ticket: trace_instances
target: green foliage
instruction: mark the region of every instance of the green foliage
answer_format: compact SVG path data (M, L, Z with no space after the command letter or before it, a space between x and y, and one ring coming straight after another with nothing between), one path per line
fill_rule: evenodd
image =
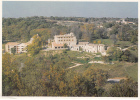
M131 39L131 43L137 43L135 42L139 40L138 39L137 36L133 35Z
M16 48L11 48L11 53L15 54L16 52Z
M18 96L22 95L23 91L22 92L23 86L22 81L16 68L14 68L18 65L14 62L15 59L11 57L11 55L6 53L4 55L3 53L2 59L3 63L2 61L2 92L3 90L2 95L5 96L12 96L16 95Z
M35 35L34 34L33 39L32 43L28 45L27 50L28 48L28 54L29 52L32 56L38 54L42 47L42 43L41 39L38 35Z
M38 29L34 29L30 31L30 36L33 36L37 34L39 35L43 43L47 43L45 42L51 37L51 33L50 29L46 28L42 28Z
M104 27L109 28L113 26L113 23L108 23L104 24Z
M95 82L96 86L99 87L104 85L106 81L106 80L108 77L108 72L101 69L94 69L93 67L89 67L85 72L84 75L86 78L88 80L92 82Z
M3 36L3 41L18 41L25 42L29 41L30 38L34 35L33 32L35 32L36 34L36 32L42 35L43 35L45 36L41 38L44 40L43 38L48 38L50 33L50 31L49 33L50 29L49 30L45 29L47 30L41 31L39 32L38 30L34 30L34 29L38 29L42 30L40 29L44 28L42 29L47 28L52 28L50 27L55 26L55 23L53 22L46 22L46 20L44 17L43 19L40 17L30 17L26 18L3 18L2 21L3 19L2 23L3 21L2 26L3 26L2 30ZM46 31L47 34L45 34L45 31Z
M109 93L110 96L115 97L137 97L138 95L138 83L133 81L132 79L126 79L128 80L124 80L119 83L120 84L115 84L111 89Z
M69 47L68 46L65 42L64 47L65 48Z
M78 55L82 56L85 54L78 52L67 51L67 53L66 54L62 52L59 54L54 54L50 52L52 51L48 51L48 54L43 54L46 52L41 52L35 56L31 57L26 56L26 54L21 54L20 56L16 55L11 55L7 54L3 59L3 89L3 95L12 95L17 96L15 95L30 96L104 96L105 91L107 90L103 88L106 84L106 81L108 77L112 77L128 75L129 71L131 73L134 73L129 76L137 76L135 72L137 67L137 64L133 63L130 65L130 63L117 63L112 65L108 65L94 64L83 63L84 65L71 69L66 69L69 67L74 66L69 64L76 60L71 58ZM24 67L18 72L19 71L15 71L13 72L15 73L11 74L10 70L12 69L19 70L19 64L21 64L21 62L24 63ZM9 76L12 80L8 81L6 81L8 77L4 75L9 75ZM18 84L19 88L10 88L13 86L17 86L15 85ZM17 78L13 77L17 73L18 77ZM16 80L14 82L13 80L16 79L20 80L20 82ZM52 57L50 58L49 54L52 54ZM133 70L129 70L131 66ZM7 62L10 60L12 63ZM136 68L134 69L134 64ZM11 67L6 67L6 66L10 66ZM108 95L106 96L110 96L112 95ZM123 69L126 68L126 70ZM87 54L86 52L85 55ZM10 73L5 73L8 72Z
M137 56L131 52L129 51L131 50L120 51L122 50L115 48L117 47L112 47L108 49L107 52L110 56L108 57L103 57L104 61L107 62L108 60L106 59L111 59L115 61L122 61L133 62L137 62L138 60Z

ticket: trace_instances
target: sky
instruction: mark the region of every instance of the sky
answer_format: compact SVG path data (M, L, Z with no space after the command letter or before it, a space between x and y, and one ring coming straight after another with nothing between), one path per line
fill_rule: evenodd
M63 1L59 2L43 1L3 1L2 4L2 17L9 18L29 17L34 16L44 16L48 17L52 16L65 17L87 17L87 18L91 17L100 18L104 17L123 18L138 18L138 2L94 2L69 2Z

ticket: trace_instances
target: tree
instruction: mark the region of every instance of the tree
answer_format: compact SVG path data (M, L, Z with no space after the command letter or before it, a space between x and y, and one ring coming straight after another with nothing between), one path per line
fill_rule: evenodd
M65 42L64 47L65 48L69 47L68 46Z
M30 45L29 44L27 48L28 50L28 54L29 52L32 56L38 54L42 47L42 43L41 39L38 35L34 35L33 38L33 40L31 44Z
M16 51L16 48L12 47L14 48L11 48L11 52L15 55Z
M21 78L20 79L19 74L16 68L17 66L18 65L14 62L15 60L16 59L12 58L10 54L5 53L4 55L3 53L2 60L2 95L5 96L19 96L23 94L24 93L23 90L23 86Z
M119 83L114 85L113 86L110 90L109 92L109 96L116 97L137 97L138 95L138 86L137 82L135 82L130 78L126 79L128 80L123 80Z
M101 40L98 40L98 44L101 44Z
M93 41L94 44L96 44L96 41Z

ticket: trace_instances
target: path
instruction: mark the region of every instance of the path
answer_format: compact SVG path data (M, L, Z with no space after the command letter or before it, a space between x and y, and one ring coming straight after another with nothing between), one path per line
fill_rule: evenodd
M132 47L136 46L137 45L133 45L131 46L130 46L127 48L122 49L122 51L124 51Z
M73 66L68 68L69 69L82 65L84 64L75 63L73 62L71 63L77 64Z
M113 62L111 63L105 63L102 61L91 61L87 63L95 63L106 64L115 64Z

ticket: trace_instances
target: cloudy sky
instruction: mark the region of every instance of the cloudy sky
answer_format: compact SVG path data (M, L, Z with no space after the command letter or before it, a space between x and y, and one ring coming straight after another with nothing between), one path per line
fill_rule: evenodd
M3 1L2 4L2 17L6 17L5 18L9 17L16 18L21 17L40 16L45 16L50 17L50 16L69 17L99 17L99 18L103 17L126 18L126 17L133 18L138 18L138 3L136 2L63 2L65 1L61 2L55 1L56 2L46 1Z

